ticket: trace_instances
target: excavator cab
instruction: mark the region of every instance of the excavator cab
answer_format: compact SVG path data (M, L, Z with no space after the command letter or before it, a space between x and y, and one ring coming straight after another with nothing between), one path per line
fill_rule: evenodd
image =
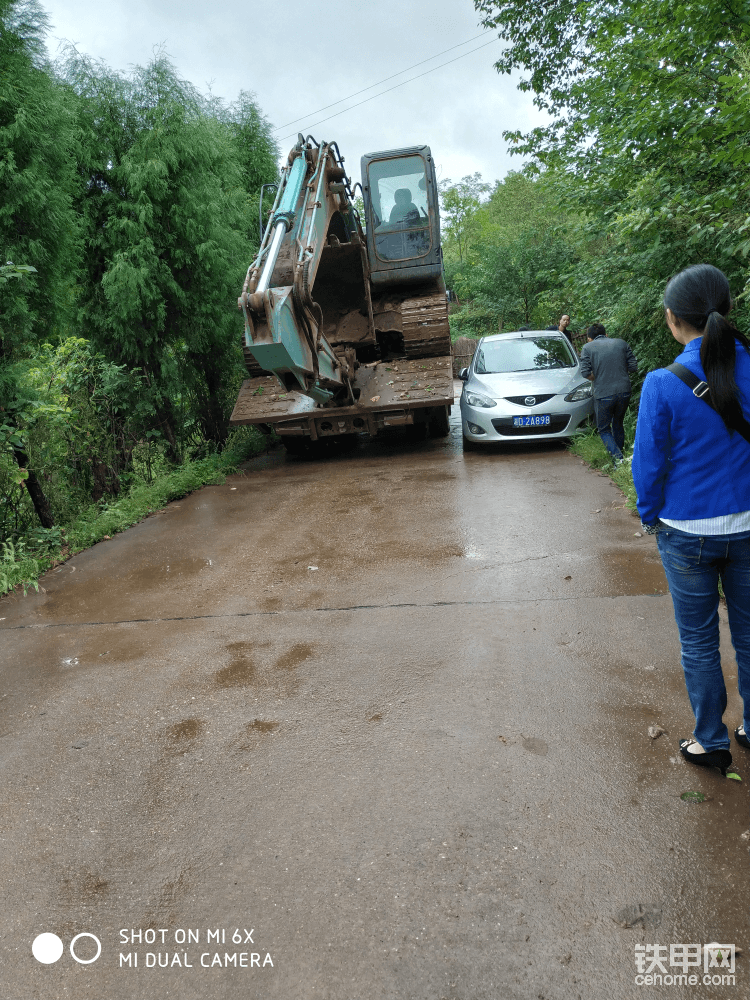
M373 286L433 281L440 278L442 271L439 224L438 192L433 159L428 146L416 146L399 150L364 155L361 160L362 184L366 218L366 231L370 276Z

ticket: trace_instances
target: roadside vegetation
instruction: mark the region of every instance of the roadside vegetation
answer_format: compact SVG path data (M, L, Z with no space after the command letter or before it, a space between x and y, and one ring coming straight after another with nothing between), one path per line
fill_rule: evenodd
M11 535L3 542L0 554L0 595L21 587L25 594L29 588L39 589L38 579L44 572L75 554L138 523L146 517L164 508L166 504L204 486L222 484L228 474L236 473L241 463L269 448L267 438L255 428L241 428L231 434L223 451L202 459L189 460L148 480L144 477L138 477L114 499L101 501L78 509L74 518L62 527L34 528L22 535Z
M744 4L627 0L609 6L593 2L531 6L521 0L473 0L483 26L496 30L506 43L497 71L521 73L521 88L533 94L535 104L549 115L549 123L526 133L505 133L513 149L526 160L526 167L489 187L478 174L443 186L446 278L461 304L451 306L452 337L475 337L520 327L545 328L569 313L572 330L581 334L594 322L603 323L609 334L628 340L639 361L629 432L630 446L641 383L648 371L671 363L680 349L665 327L661 297L668 278L691 263L710 262L725 271L736 299L732 320L747 334L750 328L750 188L747 183L750 149L750 24ZM594 434L577 440L573 450L601 468L608 464Z
M67 47L53 65L46 55L47 18L37 0L0 0L0 457L0 593L33 583L47 566L139 520L168 501L206 483L218 482L244 459L268 446L258 431L229 432L228 418L244 373L240 344L241 322L232 306L258 244L258 195L261 185L277 179L277 150L270 127L252 95L243 92L232 105L203 95L178 75L163 54L124 75Z

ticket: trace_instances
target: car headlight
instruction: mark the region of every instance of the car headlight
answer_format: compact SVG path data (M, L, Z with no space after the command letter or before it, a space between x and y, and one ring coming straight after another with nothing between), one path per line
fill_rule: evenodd
M587 381L578 386L564 397L565 400L569 402L580 401L591 397L593 387L591 382Z
M496 401L482 394L471 391L465 391L465 399L469 405L478 407L487 408L495 407L498 403Z

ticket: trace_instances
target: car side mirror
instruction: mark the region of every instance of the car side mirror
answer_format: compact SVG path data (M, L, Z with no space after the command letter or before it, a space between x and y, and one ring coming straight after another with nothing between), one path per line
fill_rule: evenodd
M459 379L463 381L467 381L469 376L469 371L468 366L460 370L458 375Z

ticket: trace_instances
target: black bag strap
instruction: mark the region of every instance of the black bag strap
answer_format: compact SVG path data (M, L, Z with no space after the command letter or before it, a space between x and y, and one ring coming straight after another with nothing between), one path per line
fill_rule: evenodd
M709 385L704 381L699 379L691 370L676 362L668 366L666 370L671 372L690 388L695 396L703 401L716 412L710 397ZM750 423L743 416L733 428L750 444Z

